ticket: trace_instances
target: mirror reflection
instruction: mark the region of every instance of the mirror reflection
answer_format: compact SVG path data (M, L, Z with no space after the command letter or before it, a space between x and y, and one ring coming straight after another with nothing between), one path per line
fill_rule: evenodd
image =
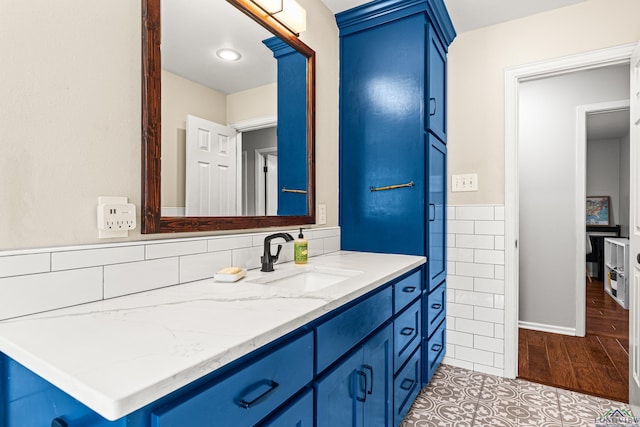
M306 58L227 2L206 0L161 0L161 55L162 61L161 84L161 110L162 124L161 147L161 216L224 216L307 215ZM233 49L240 57L225 61L223 49Z

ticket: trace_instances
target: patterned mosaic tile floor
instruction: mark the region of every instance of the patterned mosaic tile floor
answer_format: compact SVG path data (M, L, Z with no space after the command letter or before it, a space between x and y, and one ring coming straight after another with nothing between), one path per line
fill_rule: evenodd
M557 427L580 426L596 426L596 417L600 417L609 410L630 410L629 406L622 403L546 386L522 380L503 378L479 373L448 365L441 365L434 375L430 383L420 394L402 423L402 427L482 427L489 426L504 427L527 426Z

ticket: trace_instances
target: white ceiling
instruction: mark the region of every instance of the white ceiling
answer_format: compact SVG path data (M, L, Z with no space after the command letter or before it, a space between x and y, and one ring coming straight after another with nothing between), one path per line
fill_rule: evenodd
M276 82L276 63L271 51L262 44L262 40L271 37L270 33L225 1L219 0L162 0L162 65L164 69L227 94ZM458 34L466 31L581 2L587 0L444 0ZM337 13L368 2L367 0L322 0L333 12ZM241 52L243 56L240 61L230 63L221 61L215 56L215 52L222 47L231 47Z
M456 30L458 34L475 29L558 8L578 3L587 0L444 0ZM322 0L334 14L369 2L367 0Z
M630 134L630 124L629 109L624 110L603 113L591 114L587 115L587 140L594 140L618 139Z

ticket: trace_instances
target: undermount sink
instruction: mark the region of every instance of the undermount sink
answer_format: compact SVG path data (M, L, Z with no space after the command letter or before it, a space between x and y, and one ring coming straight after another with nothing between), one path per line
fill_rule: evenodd
M311 266L306 266L268 274L259 278L250 280L251 283L261 284L307 292L314 292L339 283L363 273L360 271L334 268Z

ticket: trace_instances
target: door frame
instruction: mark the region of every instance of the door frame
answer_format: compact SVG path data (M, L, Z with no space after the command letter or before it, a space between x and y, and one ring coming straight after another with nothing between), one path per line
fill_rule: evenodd
M517 247L519 222L518 131L519 84L530 80L620 64L629 63L636 42L618 46L509 68L505 70L505 234L505 308L504 377L515 378L518 372L519 270L519 251ZM584 251L585 239L578 239L578 246L582 245ZM583 213L583 202L576 200L576 207L579 203ZM585 270L583 265L580 271Z

